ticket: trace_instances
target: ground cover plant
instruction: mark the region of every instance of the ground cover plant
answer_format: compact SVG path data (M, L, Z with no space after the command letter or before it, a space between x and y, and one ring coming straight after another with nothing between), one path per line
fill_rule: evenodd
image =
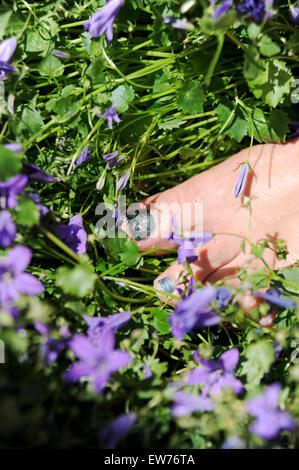
M187 281L176 308L160 297L152 283L179 256L188 270L193 260L185 245L159 253L153 248L141 254L136 243L127 237L106 238L97 225L101 214L95 210L103 202L118 228L122 217L117 205L119 195L125 195L127 205L173 186L225 160L238 151L257 143L282 142L298 137L299 5L295 2L263 0L230 1L116 0L40 1L13 0L0 2L0 110L1 114L0 177L0 447L41 448L155 448L168 449L271 448L298 448L298 329L299 264L275 272L266 264L259 270L240 269L236 288L223 279L213 286ZM240 241L263 263L265 250L273 249L278 259L286 258L287 245L278 239L273 247L267 239L253 244L249 237ZM235 196L240 199L250 167L246 161L236 174ZM241 302L245 291L260 298L258 304L247 311Z

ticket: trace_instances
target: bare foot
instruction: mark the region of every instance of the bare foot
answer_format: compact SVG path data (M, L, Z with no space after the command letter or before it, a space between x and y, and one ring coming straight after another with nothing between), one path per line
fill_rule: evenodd
M198 259L190 265L195 278L200 281L213 283L225 277L234 275L242 267L261 268L261 261L241 251L240 236L245 238L248 234L250 211L244 202L250 198L251 218L250 240L254 243L265 238L274 243L278 239L283 239L287 245L288 252L286 260L278 260L274 252L266 248L263 257L272 269L276 269L289 266L298 259L299 251L298 225L299 219L299 138L284 144L265 144L254 146L251 151L249 161L253 172L249 172L242 197L236 198L234 194L234 187L240 171L239 165L248 159L248 149L245 149L222 163L204 172L173 188L149 197L142 201L151 214L148 218L140 215L132 219L125 229L127 233L137 239L141 252L150 248L172 248L176 246L166 238L174 228L169 225L174 213L182 231L198 231L198 226L205 232L214 232L214 237L209 242L195 250ZM183 264L174 263L154 281L154 285L157 290L175 294L182 280L182 274L186 272ZM189 218L184 216L190 205L195 209ZM204 218L197 217L202 207ZM140 240L146 234L150 237Z

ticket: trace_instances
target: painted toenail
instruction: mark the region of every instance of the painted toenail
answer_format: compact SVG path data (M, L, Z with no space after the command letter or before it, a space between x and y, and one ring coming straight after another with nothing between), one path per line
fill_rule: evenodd
M175 288L175 284L174 283L170 277L166 277L159 280L159 285L161 286L161 290L162 290L167 293L171 293L173 292Z
M127 215L127 220L129 221L129 225L132 236L136 241L147 239L153 230L155 225L153 217L148 211L144 210L140 211L138 215Z

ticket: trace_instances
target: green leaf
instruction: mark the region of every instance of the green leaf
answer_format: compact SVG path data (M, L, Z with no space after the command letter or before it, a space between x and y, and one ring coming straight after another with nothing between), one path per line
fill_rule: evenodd
M262 340L262 341L249 345L246 350L245 355L246 360L242 364L241 373L245 374L247 378L247 389L255 388L254 387L259 384L261 380L264 376L269 370L274 360L274 356L275 352L272 343L267 340Z
M0 38L2 39L3 35L4 37L5 31L9 21L12 14L12 11L8 11L0 13Z
M27 32L26 38L25 49L26 52L32 52L39 53L43 56L48 55L53 47L53 43L50 39L49 33L44 30L32 31L32 30Z
M40 212L34 201L22 195L19 199L19 205L15 208L16 218L16 223L22 225L30 227L39 224L40 216Z
M289 286L285 284L283 284L284 289L289 292L295 293L295 294L299 295L299 271L299 267L294 266L288 269L284 269L277 272L278 275L283 276L285 280L293 284L298 287L298 288Z
M41 75L47 75L51 77L55 77L63 75L63 71L62 62L51 54L50 54L41 62L40 67L40 71Z
M21 162L19 157L16 153L11 150L8 149L2 145L0 145L0 181L5 181L19 173L21 169Z
M258 44L261 54L267 57L270 57L275 55L279 53L280 51L280 47L275 43L272 40L269 36L265 34L262 37Z
M256 79L259 75L261 73L264 71L264 64L260 57L258 50L254 47L250 47L245 51L244 62L244 75L247 80L252 80Z
M43 125L43 120L39 112L31 105L29 105L23 109L21 120L19 127L20 131L25 130L29 131L33 134L39 130Z
M288 123L290 120L288 116L284 111L280 110L274 110L270 113L269 117L266 118L263 112L260 108L255 108L252 116L253 124L253 134L255 139L259 142L264 143L271 142L275 142L279 143L284 141L287 134L289 132ZM252 131L251 130L251 124L249 121L248 126L248 132Z
M244 110L239 106L235 110L234 103L229 101L228 99L224 98L221 104L217 107L216 111L218 115L220 121L223 125L228 122L228 123L225 127L224 132L234 139L239 143L248 132L248 119L245 114Z
M108 238L108 237L102 240L102 244L103 244L108 257L110 261L118 263L122 261L126 261L126 265L135 265L140 258L139 253L139 249L137 243L133 241L128 238Z
M134 92L133 88L129 85L125 84L126 85L121 85L115 89L112 93L111 100L114 105L115 105L118 112L125 112L128 108L130 103L133 101L134 97Z
M170 325L168 321L168 313L164 310L162 310L158 308L154 308L152 309L151 310L151 314L152 312L154 318L153 321L153 325L156 330L162 335L168 334L170 331Z
M258 24L252 21L251 21L248 26L247 28L247 32L250 39L254 40L258 37L261 32L261 26Z
M88 294L88 292L92 290L95 281L97 277L94 271L92 266L80 264L73 268L69 268L65 266L59 268L56 274L56 283L66 294L70 294L78 297L82 297Z
M257 99L260 99L269 105L275 108L279 103L285 94L290 94L290 89L293 79L293 75L284 63L276 59L275 59L268 62L266 62L264 71L260 72L256 78L248 80L249 87Z
M177 97L177 102L178 108L182 110L185 113L191 114L195 114L203 112L204 93L202 88L199 84L194 81L188 81L182 88L179 93Z

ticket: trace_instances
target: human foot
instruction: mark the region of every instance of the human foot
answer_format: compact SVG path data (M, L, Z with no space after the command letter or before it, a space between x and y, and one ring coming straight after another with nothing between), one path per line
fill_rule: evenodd
M194 277L200 281L213 283L228 276L233 276L241 267L260 268L261 261L251 256L248 251L243 253L241 249L241 239L248 236L250 212L244 203L250 197L251 218L250 239L252 243L265 238L274 248L276 240L281 239L287 243L288 254L285 260L278 260L274 251L266 248L263 258L272 269L289 266L297 260L299 251L299 238L297 234L299 214L299 138L284 144L265 144L254 146L251 151L249 161L253 171L249 173L242 197L237 199L234 195L234 187L240 170L239 165L248 159L248 148L242 151L220 164L171 189L146 198L143 202L144 206L151 214L149 219L143 216L131 219L125 230L136 238L141 251L154 247L162 249L176 247L167 237L173 229L170 225L171 217L175 215L182 231L199 231L198 227L205 232L211 232L215 234L212 240L195 250L198 259L190 264ZM182 264L175 263L156 279L154 285L157 290L176 294L175 287L181 287L182 278L188 273ZM190 217L184 217L186 209L194 208ZM139 233L140 226L143 235L150 235L145 239L140 239ZM196 216L202 210L203 218ZM141 208L139 203L136 208Z

